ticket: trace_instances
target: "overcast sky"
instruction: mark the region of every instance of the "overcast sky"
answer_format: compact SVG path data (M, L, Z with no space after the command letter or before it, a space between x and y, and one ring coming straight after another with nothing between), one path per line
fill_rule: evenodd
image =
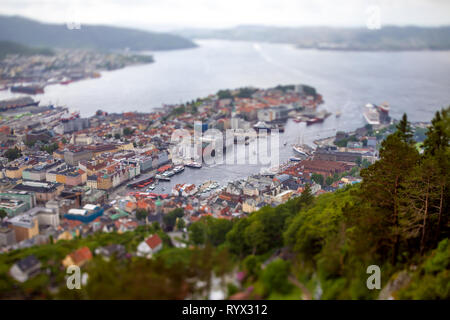
M381 25L422 25L427 26L450 25L450 0L0 0L0 14L25 16L47 22L65 23L69 20L89 24L104 24L136 27L146 29L172 29L186 27L222 28L245 24L260 25L293 26L317 25L338 26L365 26L368 18L367 7L375 5L380 8Z

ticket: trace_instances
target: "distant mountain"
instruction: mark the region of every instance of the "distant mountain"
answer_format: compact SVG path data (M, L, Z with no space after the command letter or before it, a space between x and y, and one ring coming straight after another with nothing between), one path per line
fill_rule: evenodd
M218 30L198 29L183 30L176 33L189 38L206 39L210 38L230 40L253 41L280 43L288 43L296 45L300 48L312 48L334 50L450 50L450 26L432 28L411 26L405 27L387 26L377 30L371 30L364 28L342 28L320 27L299 27L293 28L262 26L239 26L234 28Z
M168 50L190 48L196 47L195 43L180 36L166 33L157 33L125 28L95 25L81 25L81 29L69 29L66 25L60 24L47 24L16 16L0 16L0 40L5 40L17 42L25 45L67 48L88 48L104 50L114 50L128 48L131 50Z
M53 55L54 53L51 49L47 48L30 47L10 41L1 41L0 39L0 60L4 57L9 54L32 55L36 54L45 55Z

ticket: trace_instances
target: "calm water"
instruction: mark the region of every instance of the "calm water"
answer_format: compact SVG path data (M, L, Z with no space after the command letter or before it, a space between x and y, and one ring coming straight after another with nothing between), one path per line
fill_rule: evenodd
M198 41L200 47L193 49L153 53L156 63L142 66L135 66L111 72L103 72L101 78L76 82L67 86L57 85L46 87L45 94L35 96L42 103L54 103L78 110L85 116L91 116L98 108L110 112L135 111L149 111L164 104L178 103L215 93L220 89L246 86L271 87L280 84L308 84L314 86L323 95L325 102L321 107L332 112L341 111L341 118L330 117L323 123L306 128L305 124L287 123L285 134L281 136L280 149L280 160L285 161L292 155L291 144L299 142L302 136L306 144L315 139L332 135L337 130L352 130L365 124L361 112L364 105L369 102L377 103L388 102L391 107L391 116L398 119L404 111L412 121L429 121L436 110L450 104L450 52L348 52L300 50L289 45L211 40ZM182 174L174 177L168 187L174 183L187 182L199 183L209 179L224 182L259 171L259 167L235 166L219 166L201 169L202 174L190 174L199 171L187 170ZM0 99L11 96L10 92L0 92Z

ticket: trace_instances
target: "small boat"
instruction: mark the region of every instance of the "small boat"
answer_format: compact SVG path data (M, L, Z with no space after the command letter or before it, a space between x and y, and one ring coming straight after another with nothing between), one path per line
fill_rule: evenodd
M318 117L310 119L309 119L306 121L307 125L311 125L317 123L322 123L324 120L324 118L316 118Z
M302 159L298 157L292 157L288 160L295 162L303 161L302 160Z
M176 175L177 174L185 170L184 166L179 165L179 166L174 167L173 171Z
M171 171L166 171L165 173L167 177L172 177L174 174L175 176L175 172Z
M197 169L202 168L202 164L194 161L190 162L184 165L188 167Z
M293 148L294 151L301 156L306 157L308 157L312 155L313 151L313 149L307 145L305 144L297 144L299 145L294 145Z
M159 175L159 174L154 177L157 179L166 181L170 181L170 177L165 176L163 175Z
M71 83L72 81L73 83L73 80L69 78L65 77L60 81L61 86L62 85L67 85Z

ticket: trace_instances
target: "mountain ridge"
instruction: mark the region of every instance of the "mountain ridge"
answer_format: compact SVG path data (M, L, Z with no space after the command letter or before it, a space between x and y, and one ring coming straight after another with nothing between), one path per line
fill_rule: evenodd
M66 48L84 48L104 50L115 50L128 49L136 51L147 50L151 51L184 49L198 47L194 42L181 36L167 33L153 32L129 28L100 25L81 25L80 29L69 29L65 24L54 24L44 23L19 16L10 16L0 15L0 40L11 41L29 46L38 46Z
M392 51L411 50L450 50L450 26L434 27L404 26L386 26L376 30L371 30L361 27L327 27L323 26L315 27L283 27L248 25L242 25L233 28L223 29L187 29L178 31L177 34L193 39L215 39L249 41L255 41L292 44L300 48L309 48L335 50L365 50L369 51L386 50Z

